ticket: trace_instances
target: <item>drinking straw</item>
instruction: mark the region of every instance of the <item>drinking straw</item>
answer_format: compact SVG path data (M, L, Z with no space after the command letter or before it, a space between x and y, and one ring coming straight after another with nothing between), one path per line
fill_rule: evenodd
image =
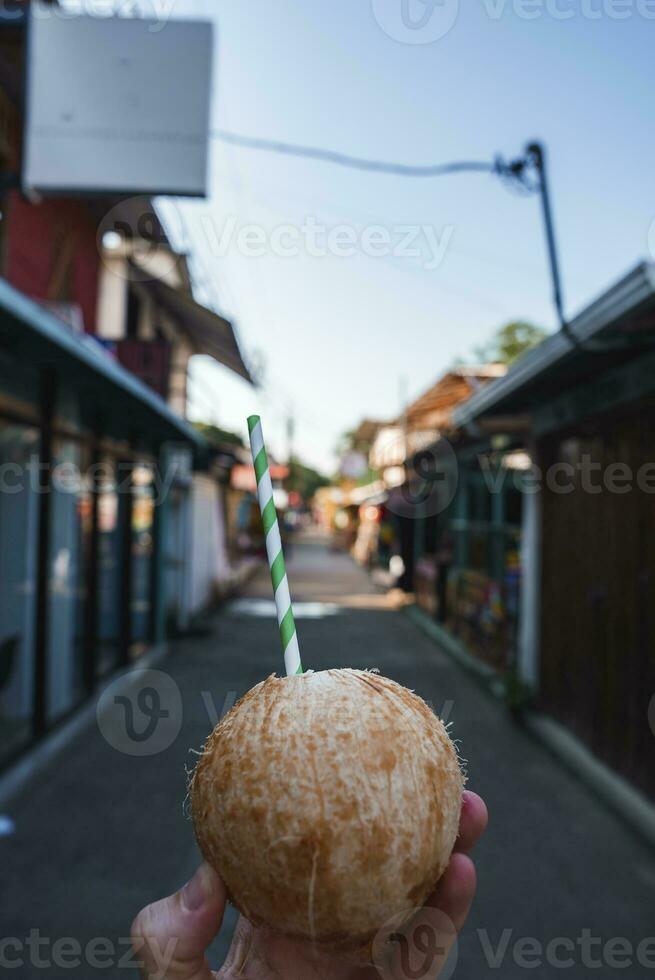
M257 485L257 491L265 537L266 547L274 594L280 634L284 655L287 676L303 673L295 624L276 510L273 498L273 491L267 455L263 438L260 416L252 415L247 419Z

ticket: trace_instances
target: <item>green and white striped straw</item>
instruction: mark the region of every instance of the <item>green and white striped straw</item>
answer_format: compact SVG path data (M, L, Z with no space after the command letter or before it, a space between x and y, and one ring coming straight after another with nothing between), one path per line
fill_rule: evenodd
M284 656L287 676L303 673L295 624L276 510L273 498L273 491L268 461L263 437L260 416L254 415L247 418L252 453L257 483L257 490L265 537L266 547L274 594L278 621Z

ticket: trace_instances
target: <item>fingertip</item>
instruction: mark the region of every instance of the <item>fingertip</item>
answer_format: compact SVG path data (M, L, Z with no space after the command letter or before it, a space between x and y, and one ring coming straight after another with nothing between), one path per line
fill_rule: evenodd
M135 918L131 930L132 942L145 976L167 976L203 978L210 975L204 956L206 949L220 929L226 902L226 891L222 880L210 866L203 863L184 887L173 895L144 907ZM165 975L161 969L164 954L168 957L169 967Z
M488 823L489 815L487 806L483 798L475 792L466 789L463 793L463 798L462 809L484 830Z
M219 902L225 902L225 886L217 873L208 863L204 862L180 892L180 898L183 907L186 911L196 913L208 905L215 905Z
M459 853L453 853L449 866L444 876L445 884L452 893L473 897L477 887L477 874L475 866L471 858L465 854Z
M489 816L486 804L479 795L471 791L466 790L463 794L460 821L459 835L455 847L456 851L460 853L467 853L473 848L488 826Z
M459 852L452 855L450 863L429 903L444 912L453 923L457 931L461 929L465 921L476 893L477 885L477 876L475 866L469 857Z

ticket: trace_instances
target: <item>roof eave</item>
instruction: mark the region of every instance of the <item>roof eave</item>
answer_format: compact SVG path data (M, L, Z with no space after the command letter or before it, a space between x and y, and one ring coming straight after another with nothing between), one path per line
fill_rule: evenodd
M26 325L46 343L63 352L95 374L105 379L145 406L162 420L171 433L191 443L198 449L202 449L206 443L205 438L183 419L174 413L162 398L130 372L94 346L91 335L78 336L64 328L58 319L39 304L11 286L6 280L0 278L0 309L5 311L12 317Z
M453 423L458 426L465 426L516 392L549 367L556 363L573 350L575 346L562 330L548 338L527 354L503 377L483 388L453 413ZM582 342L596 336L642 303L655 296L655 263L641 262L618 282L580 312L569 324L571 332Z

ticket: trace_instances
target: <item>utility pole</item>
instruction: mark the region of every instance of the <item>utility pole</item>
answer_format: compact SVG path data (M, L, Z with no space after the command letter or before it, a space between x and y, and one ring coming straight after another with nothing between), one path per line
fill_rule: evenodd
M559 263L547 168L546 152L542 143L536 141L526 145L523 156L509 162L497 157L495 168L497 174L509 182L520 187L528 193L538 193L540 196L554 304L560 328L574 346L580 346L580 341L575 336L568 325L564 311L563 292Z
M293 412L293 406L290 404L287 416L286 425L287 449L287 457L288 475L287 480L289 481L292 476L293 446L295 434L295 418Z
M552 281L554 303L558 315L560 327L564 332L568 333L568 326L564 313L561 279L552 212L550 200L549 184L547 175L545 150L542 144L536 142L526 146L526 157L531 160L539 178L539 186Z
M406 462L408 453L407 422L408 392L408 379L406 375L400 375L398 381L399 403L401 426L403 466Z
M469 172L494 174L526 192L540 194L544 221L555 305L560 327L574 346L580 347L581 343L571 330L564 315L562 289L546 166L546 157L543 144L535 141L526 145L523 156L509 162L499 155L493 161L467 160L423 166L414 166L386 161L360 158L330 150L250 137L221 130L212 131L212 136L232 144L287 155L323 160L337 165L370 172L391 174L408 177L434 177Z

